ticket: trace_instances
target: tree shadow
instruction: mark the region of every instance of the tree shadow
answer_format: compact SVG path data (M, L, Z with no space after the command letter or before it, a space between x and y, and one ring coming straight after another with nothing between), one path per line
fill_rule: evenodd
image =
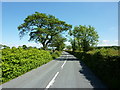
M78 59L72 55L69 54L62 54L60 57L55 59L55 60L62 61L79 61L79 59ZM65 56L67 55L67 57Z
M64 59L59 58L54 60L63 61L79 61L79 60L74 58Z
M80 66L82 67L79 71L79 73L83 75L90 83L93 87L93 89L91 90L97 90L95 89L99 90L98 89L108 90L106 86L97 78L85 64L73 55L72 55L68 53L64 53L61 55L62 56L54 60L62 61L66 61L64 60L69 61L79 61ZM66 56L67 54L67 58L66 60Z
M107 87L98 79L86 65L81 61L79 61L80 64L82 68L79 70L80 74L84 74L82 75L86 77L85 78L89 81L90 81L90 83L94 88L94 90L98 89L96 90L100 89L107 90Z

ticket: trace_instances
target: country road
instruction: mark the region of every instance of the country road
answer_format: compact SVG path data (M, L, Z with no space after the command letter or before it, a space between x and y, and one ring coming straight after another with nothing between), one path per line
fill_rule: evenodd
M56 58L58 59L53 60L46 64L41 66L36 69L34 69L31 71L8 82L3 84L2 87L3 88L46 88L46 90L49 88L105 88L105 87L100 81L84 64L75 57L72 55L66 52L63 52L61 56L62 57Z

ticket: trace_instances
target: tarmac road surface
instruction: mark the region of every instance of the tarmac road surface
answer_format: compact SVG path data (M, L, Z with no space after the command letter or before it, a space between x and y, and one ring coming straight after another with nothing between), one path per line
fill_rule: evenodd
M25 73L25 74L18 77L6 83L2 84L2 88L46 88L46 90L50 88L105 88L105 84L104 86L99 79L91 72L89 68L85 66L83 62L82 62L72 55L66 52L63 52L61 56L61 57L58 58L47 63L48 64L42 65L43 66L36 68L38 69L33 69L32 71Z

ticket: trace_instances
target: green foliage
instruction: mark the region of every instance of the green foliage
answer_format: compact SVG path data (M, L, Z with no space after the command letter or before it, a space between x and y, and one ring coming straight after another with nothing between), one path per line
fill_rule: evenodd
M110 49L100 48L102 49L97 49L87 52L88 53L82 52L72 52L68 51L72 54L73 54L85 63L96 75L97 76L109 87L112 88L119 88L120 78L120 57L118 53L118 50L113 49L111 48L112 49L108 48Z
M7 48L11 48L8 46L0 44L0 49Z
M69 40L72 46L72 48L73 52L77 50L79 47L77 43L77 41L75 37L73 38L75 39L70 38L70 40Z
M22 37L28 33L29 33L30 38L29 41L32 41L39 42L43 45L43 49L46 49L47 48L49 43L53 40L53 36L56 36L54 35L59 34L72 28L72 26L63 21L60 21L59 19L52 15L48 15L43 13L35 12L36 13L28 16L27 17L26 19L25 17L24 23L18 26L18 29L20 33L20 37Z
M72 50L72 46L71 45L67 45L69 46L66 46L66 49L70 51Z
M104 48L100 48L102 49L97 49L90 51L86 52L89 54L92 54L99 53L103 56L118 56L118 50L116 50L112 48L110 49L111 48L106 49Z
M8 48L3 49L2 52L2 59L1 57L2 61L2 81L3 83L10 80L23 74L29 71L42 65L48 62L53 59L50 53L48 52L50 51L41 50L35 49L37 48L32 48L28 49L18 48L12 47L12 49Z
M66 37L65 39L62 35L58 34L54 36L52 41L51 42L49 46L52 47L56 47L56 50L61 51L65 48L65 44L63 43L66 41Z
M71 44L73 45L73 50L76 46L77 43L77 46L82 48L84 52L85 51L89 51L90 47L96 45L98 41L99 36L98 35L96 31L95 32L95 28L89 25L88 27L84 25L85 26L80 25L75 27L74 26L74 30L69 32L70 35L73 36L74 36L74 41L73 39L74 43L75 44Z
M100 48L111 49L120 50L120 46L98 46L100 47L95 47L95 49L102 49Z
M55 59L61 55L61 51L54 51L56 52L51 52L51 55L53 59Z
M27 46L25 45L22 46L23 49L27 49Z

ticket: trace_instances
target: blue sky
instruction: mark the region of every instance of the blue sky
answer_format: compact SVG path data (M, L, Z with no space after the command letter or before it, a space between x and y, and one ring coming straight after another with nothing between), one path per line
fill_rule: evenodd
M49 14L51 14L55 16L61 20L66 21L66 23L73 25L73 27L77 25L91 25L96 28L96 30L98 33L100 38L99 39L99 46L113 45L117 45L118 43L118 3L116 2L75 2L77 3L69 2L60 2L56 3L52 2L37 2L33 3L27 2L15 2L17 3L9 2L3 2L2 5L2 44L4 44L10 46L17 46L26 44L26 45L30 46L35 46L39 47L40 45L33 42L28 42L29 36L27 36L23 37L20 41L19 34L18 36L19 33L17 29L18 26L23 23L23 20L29 15L33 14L37 11L38 12ZM66 44L69 44L67 41Z

